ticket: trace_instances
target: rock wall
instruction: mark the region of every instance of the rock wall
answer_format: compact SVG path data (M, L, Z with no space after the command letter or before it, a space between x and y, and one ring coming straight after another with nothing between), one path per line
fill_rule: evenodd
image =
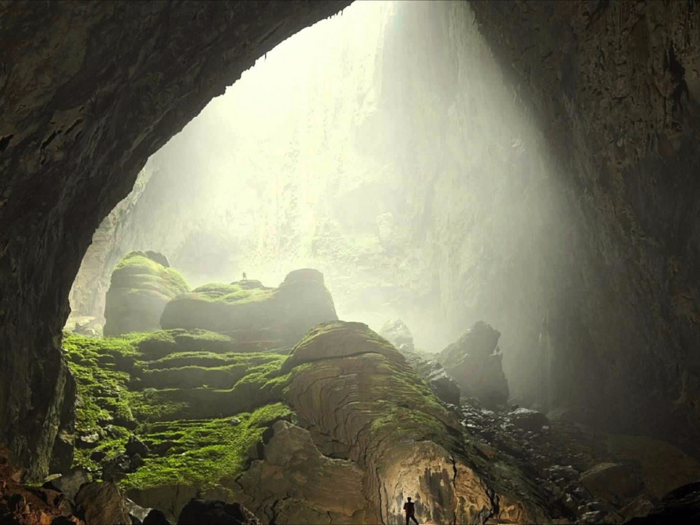
M571 232L572 272L560 285L567 291L551 304L545 331L552 347L552 396L563 404L578 404L598 409L597 419L621 431L653 433L683 445L693 454L698 455L700 377L697 358L700 287L695 263L700 245L697 168L700 157L696 144L700 130L698 98L700 94L700 10L694 2L472 2L480 28L523 99L533 108L561 167L558 171L576 222Z
M8 444L17 462L28 467L29 478L45 475L64 396L57 381L62 359L58 347L62 327L68 315L68 295L82 258L99 223L130 190L145 161L262 55L293 33L343 8L347 3L326 2L200 3L173 2L61 3L41 4L29 1L0 5L0 32L4 35L0 72L0 172L0 290L0 442Z

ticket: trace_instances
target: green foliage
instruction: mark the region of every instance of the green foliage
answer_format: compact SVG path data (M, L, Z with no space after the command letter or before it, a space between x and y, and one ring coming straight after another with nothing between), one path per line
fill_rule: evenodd
M229 418L225 419L175 421L166 424L159 423L146 426L144 440L150 447L156 449L166 443L170 447L166 456L146 458L144 466L134 473L128 475L121 483L123 489L144 489L163 485L178 484L192 485L205 489L227 481L232 481L244 468L249 452L261 440L264 430L276 420L289 417L291 413L290 409L281 403L261 407L251 413L237 414L240 424L233 426Z

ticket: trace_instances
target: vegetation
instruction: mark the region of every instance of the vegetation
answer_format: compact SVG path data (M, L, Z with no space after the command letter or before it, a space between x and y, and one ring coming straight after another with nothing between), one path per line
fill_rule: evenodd
M222 302L229 304L243 304L251 302L258 302L268 300L274 296L276 289L263 287L262 285L253 287L248 286L244 286L238 283L224 284L226 283L212 283L198 287L193 291L194 297L199 300Z
M289 413L288 408L272 403L271 387L263 394L267 383L278 373L285 356L272 353L252 353L197 351L200 347L218 348L233 344L231 338L210 332L174 330L144 334L134 333L121 338L96 339L72 334L64 334L63 346L78 387L76 430L79 438L98 439L95 448L76 447L75 464L87 468L99 477L102 464L123 453L128 437L134 434L156 448L165 441L172 441L172 452L147 458L146 464L120 482L130 488L151 486L164 482L188 482L200 484L233 474L242 468L246 452L260 437L267 423ZM242 424L234 426L221 416L229 417L243 410L252 410L252 413L236 414ZM226 383L227 389L216 389Z
M165 424L159 423L144 426L144 442L153 449L168 447L166 455L146 458L144 465L135 472L128 475L120 484L127 489L144 489L163 485L182 484L193 485L205 489L217 484L233 480L245 466L250 451L255 449L256 444L261 441L264 430L276 420L290 417L291 409L280 403L263 406L251 413L243 413L236 416L239 423L233 426L230 418L222 419L175 421Z
M374 355L368 409L372 411L371 429L381 439L446 441L449 416L425 382L417 378L393 346L363 325L335 322L320 325L308 333L289 357L274 353L230 351L238 344L232 337L202 330L163 330L147 334L137 333L120 338L95 339L71 334L65 334L63 344L78 385L77 438L98 438L94 448L76 448L75 463L89 469L99 478L103 466L122 459L128 438L136 434L151 450L138 469L122 472L117 478L124 489L145 489L166 485L183 484L204 489L217 485L227 486L244 469L267 427L278 419L292 417L291 409L285 404L308 386L318 366L335 366L336 360L323 358L325 351L332 357L339 347L349 357L357 355L355 348Z
M164 285L175 293L170 296L188 292L190 288L183 276L176 270L172 268L164 266L148 257L144 252L135 251L128 254L120 260L116 267L112 278L118 282L126 276L138 275L138 281L142 288L152 287L157 291L161 291Z

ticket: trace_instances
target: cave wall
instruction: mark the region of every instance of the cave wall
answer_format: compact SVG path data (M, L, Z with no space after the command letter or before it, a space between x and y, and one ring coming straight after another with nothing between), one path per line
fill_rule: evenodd
M46 474L66 389L62 387L63 359L59 351L61 329L68 315L68 293L90 240L99 223L130 190L145 161L261 56L290 35L348 5L343 2L265 2L243 3L215 2L60 2L39 3L28 1L0 4L0 32L4 37L0 52L0 168L0 359L0 442L9 445L16 463L28 469L28 478L37 479Z
M697 154L698 10L693 2L599 2L471 2L476 20L515 90L513 97L535 116L559 165L557 172L573 220L550 234L563 245L562 253L543 260L539 282L550 282L543 334L551 343L551 397L563 405L589 407L608 428L661 435L698 454L698 278L693 263L698 253ZM70 287L95 229L117 202L127 195L146 160L259 57L289 35L347 5L327 2L185 3L51 3L17 2L0 5L0 30L9 44L0 48L0 170L0 384L0 442L9 444L17 460L35 479L45 473L68 390L59 347ZM457 293L445 306L463 314L464 293ZM460 33L453 19L449 30Z
M583 405L595 410L594 418L610 428L635 433L653 433L680 444L697 456L700 424L698 345L700 341L698 300L700 291L696 264L700 242L698 162L700 72L700 9L696 2L611 2L605 0L582 2L471 2L480 28L523 98L537 115L558 162L575 223L571 238L576 270L563 285L567 291L553 303L546 332L552 347L552 396L562 404Z

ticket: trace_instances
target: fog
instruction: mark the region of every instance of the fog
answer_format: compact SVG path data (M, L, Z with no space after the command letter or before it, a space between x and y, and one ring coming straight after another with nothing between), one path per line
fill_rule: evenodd
M413 332L418 347L437 352L479 319L491 323L503 333L504 365L512 383L520 365L537 346L542 317L547 315L542 282L557 279L557 262L566 257L567 218L545 148L543 133L522 102L520 89L503 74L476 27L469 6L463 2L357 2L338 15L302 31L269 53L148 161L127 210L119 217L120 231L114 253L122 254L135 248L162 251L193 285L240 279L241 273L275 287L293 268L312 267L323 271L341 319L364 321L377 331L387 319L402 318Z

